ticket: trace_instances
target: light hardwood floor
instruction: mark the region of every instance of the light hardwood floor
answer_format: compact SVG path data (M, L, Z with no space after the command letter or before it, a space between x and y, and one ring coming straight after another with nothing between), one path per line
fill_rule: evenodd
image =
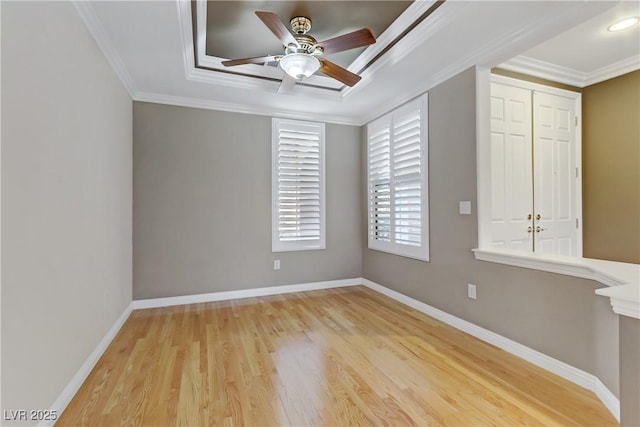
M343 426L351 425L536 426L577 425L614 426L619 425L594 394L533 365L366 288L356 287L134 311L56 425L104 426L135 425L245 426L312 425Z

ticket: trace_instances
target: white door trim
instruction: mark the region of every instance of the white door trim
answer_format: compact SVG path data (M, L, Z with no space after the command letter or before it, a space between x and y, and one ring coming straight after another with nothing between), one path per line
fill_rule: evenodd
M477 138L476 143L478 207L478 248L483 249L491 248L491 233L490 229L491 211L491 176L490 151L491 116L490 109L490 83L497 83L531 90L571 99L575 104L577 123L575 137L575 159L577 168L575 203L578 221L578 227L576 232L577 244L577 258L582 257L583 230L582 205L582 169L581 165L582 141L582 111L581 107L582 99L581 93L502 76L491 74L490 68L476 68L476 122Z

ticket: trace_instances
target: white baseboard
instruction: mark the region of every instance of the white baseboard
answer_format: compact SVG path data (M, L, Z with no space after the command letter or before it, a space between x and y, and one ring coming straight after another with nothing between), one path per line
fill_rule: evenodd
M132 309L132 304L130 303L119 317L84 363L72 378L59 396L52 405L50 409L56 413L59 418L93 369L113 339L117 334L131 313ZM56 421L43 421L38 424L40 426L53 426Z
M600 379L593 375L500 335L450 314L417 300L366 279L362 279L362 284L367 287L458 329L538 366L580 386L594 392L615 418L620 422L620 406L619 399L602 383Z
M616 419L620 422L620 403L618 398L595 376L479 326L364 278L348 279L279 286L173 297L139 300L132 301L71 380L50 409L57 411L58 415L62 413L133 310L236 299L344 287L362 285L404 304L519 357L589 390L593 391ZM39 426L51 426L54 422L43 422Z
M132 309L142 309L164 307L178 305L199 303L219 301L273 295L326 289L350 286L361 285L363 279L359 278L347 279L328 281L258 288L202 294L139 300L132 301Z
M599 399L616 419L620 424L620 402L618 398L614 395L600 379L590 374L587 374L592 376L592 382L591 387L586 387L590 390L594 392Z

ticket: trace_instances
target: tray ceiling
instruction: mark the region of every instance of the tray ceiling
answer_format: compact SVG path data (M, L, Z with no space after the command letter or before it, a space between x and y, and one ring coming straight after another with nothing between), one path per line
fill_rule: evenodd
M432 0L423 2L399 1L371 1L367 0L349 1L219 1L195 0L190 2L190 9L194 48L195 67L212 73L233 75L275 82L282 82L284 73L275 61L262 64L249 64L226 68L221 62L225 60L283 54L283 46L256 15L256 10L276 13L288 28L291 17L304 16L312 19L312 27L309 33L319 41L325 40L364 28L370 29L378 41L373 45L327 55L327 59L359 75L374 63L388 49L406 35L406 30L417 25L445 2ZM348 88L341 83L318 72L295 85L299 87L311 87L327 91L326 97Z
M364 11L356 11L359 2L330 1L322 2L236 2L219 5L205 0L185 1L102 1L90 2L77 0L74 4L93 36L134 100L159 103L328 122L361 125L426 91L469 67L493 67L611 8L616 3L595 1L583 2L551 1L460 1L368 2ZM363 79L353 87L347 87L328 77L312 76L304 82L308 85L297 84L289 93L277 93L283 73L279 68L251 64L234 67L240 74L225 73L220 58L262 55L268 50L280 48L279 43L254 14L255 10L275 11L285 20L305 6L313 22L312 33L320 38L329 37L364 27L374 30L377 42L351 58L330 57L334 62L350 63L348 69L359 74ZM214 42L207 42L207 11L210 6L216 8L217 29L209 36ZM230 40L215 43L216 32ZM193 4L205 13L191 14ZM203 67L196 66L198 55ZM246 71L258 76L241 75ZM198 34L197 27L205 30Z
M228 59L254 57L283 53L283 46L253 12L261 10L276 13L288 27L290 19L297 16L304 16L311 19L312 27L309 33L319 41L325 40L363 28L369 28L377 38L402 14L412 1L354 1L340 2L339 7L335 7L336 2L318 1L207 1L206 42L205 50L207 55ZM346 68L367 48L362 47L326 56L333 62ZM192 2L192 13L197 12Z

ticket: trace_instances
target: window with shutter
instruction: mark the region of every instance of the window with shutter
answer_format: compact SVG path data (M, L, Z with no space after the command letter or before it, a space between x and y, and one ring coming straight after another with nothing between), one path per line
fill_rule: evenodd
M272 246L273 252L321 249L325 249L324 158L324 124L318 123L287 120L273 118L272 123Z
M367 125L368 151L368 178L369 248L423 260L429 260L428 234L427 131L427 94Z

